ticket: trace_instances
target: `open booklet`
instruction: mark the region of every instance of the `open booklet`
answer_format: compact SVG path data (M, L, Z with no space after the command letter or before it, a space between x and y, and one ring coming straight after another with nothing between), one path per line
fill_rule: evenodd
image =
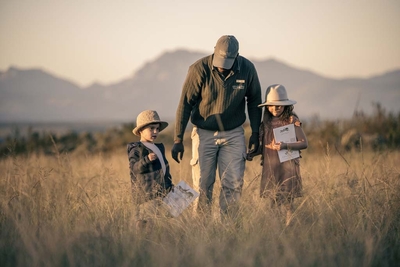
M289 124L284 126L276 128L273 129L274 136L276 144L277 143L281 142L288 143L293 143L297 141L295 131L294 124ZM286 161L300 157L300 154L298 150L291 150L284 149L277 151L278 153L279 159L281 163Z
M175 184L173 191L170 191L167 195L163 200L172 216L175 217L179 216L199 195L199 193L197 192L189 186L186 182L182 181L180 181L176 186Z

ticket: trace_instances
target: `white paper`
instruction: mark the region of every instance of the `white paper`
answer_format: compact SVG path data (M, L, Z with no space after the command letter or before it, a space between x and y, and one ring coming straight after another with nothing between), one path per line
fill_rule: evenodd
M295 131L294 124L289 124L284 126L276 128L273 129L274 136L276 144L277 143L281 142L288 143L293 143L297 141ZM291 150L284 149L277 151L278 153L279 159L281 163L292 159L300 157L300 154L298 150Z
M199 193L197 192L189 186L186 182L182 181L180 181L176 186L175 184L173 191L169 192L168 194L163 200L172 216L175 217L179 216L199 195Z

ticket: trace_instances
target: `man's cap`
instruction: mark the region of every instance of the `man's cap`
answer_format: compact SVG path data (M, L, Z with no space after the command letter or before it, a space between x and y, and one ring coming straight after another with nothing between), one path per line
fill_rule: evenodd
M234 36L230 35L224 35L219 38L214 49L213 66L226 69L231 69L238 54L239 50L239 44L237 40Z

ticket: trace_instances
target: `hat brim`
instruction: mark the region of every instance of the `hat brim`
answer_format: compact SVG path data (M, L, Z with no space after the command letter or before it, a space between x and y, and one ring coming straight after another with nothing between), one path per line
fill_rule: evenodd
M296 104L297 102L293 100L286 100L284 101L271 101L267 102L269 101L263 103L259 105L258 106L258 107L271 106L288 106Z
M231 69L233 65L236 58L237 57L230 58L232 57L226 57L228 58L222 57L220 57L214 54L213 61L213 66L225 69Z
M145 123L147 124L139 125L132 130L133 134L139 136L141 136L140 135L139 131L145 127L151 124L156 124L156 123L160 124L159 132L160 132L166 128L168 126L168 122L162 121L153 121L149 122Z

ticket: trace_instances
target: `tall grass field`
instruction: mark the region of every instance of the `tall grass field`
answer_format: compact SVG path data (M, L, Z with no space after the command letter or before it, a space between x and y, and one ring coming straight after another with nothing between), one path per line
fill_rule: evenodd
M0 160L0 266L194 266L198 267L231 266L400 266L400 150L376 152L343 152L327 149L323 152L303 151L301 162L304 196L295 200L295 210L291 225L285 225L283 212L265 200L259 198L259 188L261 169L259 157L247 163L241 203L241 224L230 224L220 220L218 204L219 180L215 184L212 217L196 214L191 206L176 218L160 218L148 234L136 231L134 217L135 207L132 200L127 154L123 149L108 154L74 155L66 153L56 153L52 155L10 155ZM167 157L170 162L174 184L184 180L191 185L190 152L185 150L184 160L179 165L170 158L170 147L167 147Z

